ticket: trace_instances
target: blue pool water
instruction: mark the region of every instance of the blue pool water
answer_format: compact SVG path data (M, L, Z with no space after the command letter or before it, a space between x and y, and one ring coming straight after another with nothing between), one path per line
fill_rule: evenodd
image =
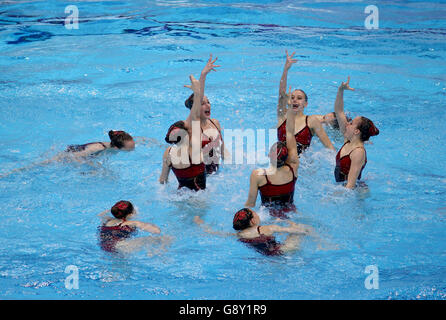
M364 29L366 2L304 1L182 1L83 2L45 1L0 1L0 174L51 158L70 144L107 140L108 129L121 129L149 140L148 144L138 144L134 152L106 154L84 163L57 162L16 173L0 180L1 221L0 228L0 299L320 299L446 299L446 203L445 100L446 94L446 3L439 1L374 1L379 9L379 30ZM363 177L370 190L347 192L333 181L334 153L325 150L317 138L302 159L295 195L298 211L290 219L313 226L323 240L322 251L313 239L303 241L301 251L282 257L266 257L232 239L203 233L191 220L197 214L219 231L231 231L233 213L246 202L251 164L225 165L219 175L208 178L208 189L195 195L177 195L174 175L166 187L158 184L167 125L188 115L183 103L189 92L183 86L192 72L197 78L210 53L218 56L221 69L208 76L206 92L212 104L212 114L227 129L269 129L275 126L278 85L284 62L284 50L295 51L299 61L290 71L288 84L305 89L309 97L308 114L321 114L332 111L337 86L350 75L355 92L345 93L345 107L352 114L370 117L382 131L367 147L368 162ZM159 225L165 234L174 237L168 252L150 258L145 251L123 256L105 254L98 245L97 228L100 222L95 215L122 199L130 200L140 209L139 219ZM79 9L79 30L69 30L64 27L65 7L74 3ZM365 289L366 266L377 265L379 272L379 289ZM79 270L79 289L65 289L66 266L75 265ZM339 136L328 131L337 149L343 144ZM259 211L266 224L273 221L264 211Z

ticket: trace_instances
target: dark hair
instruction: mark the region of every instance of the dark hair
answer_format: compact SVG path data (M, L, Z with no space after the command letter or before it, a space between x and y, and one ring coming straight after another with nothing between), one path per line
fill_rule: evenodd
M249 227L250 226L250 222L253 217L253 214L251 209L247 208L243 208L236 213L233 220L233 228L236 230L243 230Z
M333 114L334 119L332 125L333 128L338 129L339 129L339 124L337 120L336 114L335 112L331 112L331 114ZM348 118L347 121L349 121Z
M276 147L276 154L275 152L276 158L275 157L276 162L276 167L279 168L285 165L285 161L287 160L288 154L288 150L285 142L279 141L274 144L273 145L270 150L270 154Z
M185 106L189 109L191 109L193 105L194 94L192 93L185 101Z
M339 129L339 123L337 119L336 114L335 112L330 112L332 113L334 117L334 122L333 120L332 127L335 129ZM346 115L346 119L348 123L349 122L353 119L350 116Z
M131 202L122 200L118 202L111 208L111 212L115 218L120 219L124 219L129 215L133 213L134 209L134 208Z
M306 93L301 89L296 89L293 91L301 91L304 95L306 103L307 101L308 103L308 98Z
M371 120L365 117L361 117L361 123L360 123L357 128L361 131L360 137L361 141L365 142L369 140L370 136L374 136L379 134L379 129L375 126Z
M111 146L120 149L124 147L124 142L133 140L133 137L129 134L124 131L118 131L110 130L108 133L109 137L111 141Z
M170 137L171 134L174 129L179 129L186 130L185 124L184 121L177 121L169 127L168 131L165 137L165 141L170 144L175 143L175 144L180 142L182 137L177 135L176 140L171 140Z

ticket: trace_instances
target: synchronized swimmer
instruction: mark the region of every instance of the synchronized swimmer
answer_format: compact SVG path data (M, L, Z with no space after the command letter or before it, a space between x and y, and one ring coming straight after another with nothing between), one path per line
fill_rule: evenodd
M336 182L342 182L345 187L351 189L356 187L367 161L367 157L364 143L372 136L378 135L379 131L370 119L360 116L349 120L344 112L343 94L345 90L355 90L349 86L350 78L339 86L334 106L334 111L323 115L307 115L303 113L308 104L307 94L300 88L286 92L288 72L297 61L294 57L295 51L290 56L286 50L286 60L279 87L279 97L277 107L277 141L269 151L270 165L265 169L254 169L251 174L248 196L244 209L237 211L233 220L233 228L239 232L235 234L240 241L253 247L258 251L267 255L278 255L298 249L302 236L315 234L311 227L290 221L286 213L295 211L294 198L295 185L298 178L299 156L310 147L313 136L317 136L323 145L330 150L336 150L324 129L323 124L338 128L344 137L344 143L337 153L334 174ZM171 144L164 152L159 183L166 184L171 169L178 180L178 188L184 188L196 191L206 189L207 176L217 173L220 168L220 161L231 155L225 149L220 122L211 116L211 105L204 93L206 77L212 71L219 67L211 55L200 75L199 81L190 75L190 85L184 86L194 91L184 103L190 111L187 118L176 122L169 127L164 141ZM136 212L131 202L120 200L110 210L114 218L105 217L106 211L99 214L104 221L99 229L100 246L106 252L131 252L143 246L158 243L164 246L169 243L170 238L165 236L153 236L130 239L138 229L158 235L162 232L156 225L132 220ZM69 145L64 153L38 164L45 164L57 160L64 155L70 155L78 159L91 157L107 150L117 150L130 151L135 149L135 139L127 132L110 130L108 134L111 142L95 142L79 145ZM255 207L258 193L260 194L262 206L266 207L271 215L285 220L290 226L266 225L261 227L259 215L250 208ZM217 234L197 216L193 220L210 233ZM275 240L274 233L287 233L288 237L283 244ZM36 164L1 175L0 179L12 173L28 169Z

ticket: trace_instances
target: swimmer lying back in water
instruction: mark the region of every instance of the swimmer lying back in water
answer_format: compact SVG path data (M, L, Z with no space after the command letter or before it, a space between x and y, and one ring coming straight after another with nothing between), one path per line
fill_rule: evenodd
M0 178L4 178L12 174L17 173L31 169L35 167L66 159L71 159L77 161L84 160L90 156L96 155L106 150L115 150L132 151L135 147L135 141L131 135L124 131L118 131L110 130L108 134L111 142L95 142L79 145L69 145L65 151L65 152L57 154L57 155L50 159L34 163L24 167L15 169L9 172L0 175Z
M108 133L111 142L94 142L81 145L69 145L65 151L66 152L72 153L77 156L87 156L99 153L108 149L128 151L132 151L135 147L135 143L133 137L125 131L116 131L110 130Z

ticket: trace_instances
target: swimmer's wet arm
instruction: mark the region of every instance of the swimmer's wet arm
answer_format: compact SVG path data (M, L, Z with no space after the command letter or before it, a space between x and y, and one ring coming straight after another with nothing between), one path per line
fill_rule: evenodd
M169 152L170 148L167 148L163 156L163 158L162 171L160 176L159 181L161 184L165 184L168 180L168 178L170 171L170 161Z
M185 85L183 86L192 90L194 94L193 104L188 117L185 122L185 126L191 130L192 126L191 122L194 121L200 121L200 114L201 104L203 97L201 90L201 86L199 81L195 79L193 75L190 75L189 77L191 84L189 85Z
M310 226L303 224L298 224L292 221L288 220L287 222L290 226L293 231L293 232L290 233L296 233L310 235L315 235L314 228Z
M105 210L103 211L97 215L98 217L103 218L109 211L110 210Z
M248 198L245 204L246 207L255 207L256 202L258 193L258 187L259 173L257 170L253 170L250 177L250 186L248 196Z
M157 226L153 224L149 223L142 222L138 221L126 221L126 225L134 226L142 230L155 234L159 234L161 233L161 229Z
M334 151L336 150L329 138L326 132L317 116L310 116L309 119L309 125L312 130L318 137L322 143L325 147Z
M346 123L348 122L344 111L344 101L343 96L344 90L350 90L354 91L354 89L349 86L350 77L348 77L348 79L346 83L342 82L343 83L339 86L336 98L335 103L334 109L341 133L344 134L345 132Z
M195 216L194 218L194 222L205 232L213 235L226 236L232 236L236 234L232 233L224 232L214 230L207 224L198 216Z
M290 55L288 55L288 51L286 49L286 61L280 82L279 91L279 99L277 109L277 116L278 122L283 122L282 118L286 117L287 106L289 98L289 97L286 92L288 71L291 68L292 64L296 63L298 59L293 59L295 52L294 52Z
M271 235L274 233L279 233L300 234L310 234L312 228L306 225L302 224L297 224L291 221L287 222L291 225L287 227L283 227L278 225L272 225L262 226L262 233L266 234L267 235Z
M347 182L348 183L344 186L349 189L353 189L355 188L358 177L361 171L361 169L365 162L365 153L364 149L360 148L357 149L353 150L353 151L350 155L351 160L351 164L348 176Z
M208 74L212 71L218 71L214 68L220 67L220 65L215 65L216 60L217 62L218 57L215 58L215 60L212 60L212 54L210 54L210 57L207 62L201 73L199 80L201 88L200 87L201 92L201 96L204 97L205 82L207 74Z

